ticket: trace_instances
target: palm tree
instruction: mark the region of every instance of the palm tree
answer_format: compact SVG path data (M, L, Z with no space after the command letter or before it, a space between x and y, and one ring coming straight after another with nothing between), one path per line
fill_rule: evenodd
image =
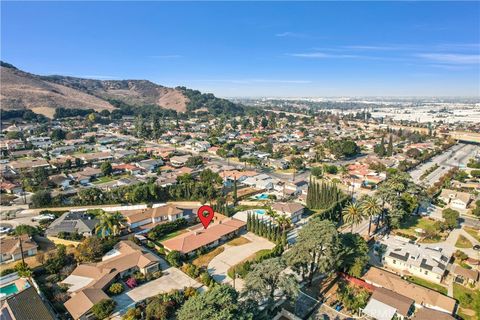
M111 213L103 211L98 215L99 222L96 228L96 233L100 232L102 238L106 237L110 235L114 236L120 234L120 230L124 223L125 223L126 219L123 215L118 212Z
M282 214L278 215L277 215L275 220L278 225L282 228L282 235L285 231L285 230L291 226L291 219L285 215L280 215Z
M345 222L351 224L351 230L353 234L353 229L355 225L357 225L361 223L364 217L364 215L358 203L353 202L348 205L342 210L343 218Z
M366 195L361 201L361 209L365 216L369 217L369 222L368 235L370 236L372 217L379 215L382 211L382 207L376 197Z

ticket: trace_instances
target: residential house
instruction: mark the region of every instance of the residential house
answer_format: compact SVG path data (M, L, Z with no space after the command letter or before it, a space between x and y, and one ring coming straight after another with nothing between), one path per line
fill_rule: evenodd
M98 164L106 161L110 161L114 159L111 153L107 151L103 151L105 152L99 152L89 153L83 154L78 156L83 162L84 163Z
M45 160L40 158L35 158L33 159L21 159L14 161L9 162L7 165L15 174L17 174L23 170L28 171L34 170L36 168L46 168L46 169L50 168L50 164Z
M414 244L388 237L387 248L382 260L385 266L399 272L401 274L410 274L437 283L441 282L447 270L452 253L445 250L431 248L427 246L419 244Z
M417 311L422 308L427 308L443 312L452 315L456 309L456 300L441 293L413 283L404 280L399 276L390 272L372 266L363 277L366 282L375 286L384 288L414 300Z
M156 171L158 167L163 166L164 162L160 159L147 159L149 160L144 160L136 163L137 166L144 170L148 172L154 172Z
M451 205L452 208L459 209L467 209L472 200L472 195L466 192L462 192L454 190L447 189L443 189L440 195L439 194L439 199L440 199L446 203Z
M93 235L95 228L98 223L98 219L93 218L86 214L82 212L74 212L67 212L51 223L46 230L45 233L47 237L50 236L57 237L59 233L80 234L87 237Z
M408 318L413 314L415 301L411 298L397 293L391 290L380 287L377 287L373 292L366 306L362 311L363 314L378 320L390 320L394 318L399 320Z
M209 142L207 141L195 141L192 146L192 150L196 152L206 152L211 146Z
M0 239L0 263L3 263L17 261L22 259L22 250L23 252L23 256L27 257L36 255L38 246L36 242L27 235L23 235L19 237L8 237Z
M79 183L83 185L87 185L91 180L99 177L103 175L102 171L98 168L86 167L81 171L73 173L69 175L72 179Z
M166 222L171 222L183 217L183 210L179 208L172 204L167 204L159 207L134 210L129 210L121 211L122 215L126 218L129 229L134 230L136 229L140 231L140 233L146 232L158 224Z
M197 250L201 248L211 248L217 246L222 242L235 236L245 229L246 222L232 218L227 218L211 224L205 229L201 225L188 232L162 242L162 244L167 251L178 251L186 255L192 254Z
M119 164L121 165L116 165L112 166L113 173L118 174L124 173L126 172L130 174L135 175L140 174L142 170L141 168L136 166L132 164Z
M29 287L21 291L6 298L2 303L0 307L0 319L5 320L31 320L35 319L42 320L52 320L56 319L44 302L33 286L29 286Z
M177 167L181 167L185 165L190 156L186 155L188 156L175 156L170 158L170 162L172 166Z
M262 189L269 190L273 188L273 179L269 176L265 174L257 174L259 175L251 176L249 177L242 182L244 184L253 187L257 189Z
M10 194L15 194L19 195L21 194L23 190L22 186L18 185L8 181L3 181L1 182L0 183L0 190Z
M269 166L273 167L275 169L284 170L288 168L289 166L289 162L283 159L269 159L268 161Z
M479 271L472 269L467 269L459 265L454 264L451 269L450 273L455 277L455 281L458 283L464 284L468 284L474 286L478 283L480 274Z
M272 206L272 208L277 214L282 215L286 215L293 223L298 222L301 218L304 211L304 206L298 203L288 202L275 202Z
M132 241L120 241L103 257L102 262L78 265L70 275L60 283L69 286L68 291L71 295L70 299L64 303L65 307L74 319L94 319L90 309L100 301L108 298L104 291L108 288L110 284L120 278L125 278L137 272L147 275L159 271L159 259L151 253L147 252Z
M439 311L432 309L424 307L417 310L414 315L411 319L412 320L456 320L457 318L451 315L444 312Z
M46 136L31 136L33 137L28 137L26 140L35 147L38 148L46 148L52 145L52 141L51 141L50 137Z
M49 176L48 180L57 187L62 188L60 189L65 189L69 188L71 180L71 178L67 177L64 173L60 174Z
M0 140L0 149L3 150L14 150L23 149L25 146L24 142L22 140L16 139L9 139L5 140Z

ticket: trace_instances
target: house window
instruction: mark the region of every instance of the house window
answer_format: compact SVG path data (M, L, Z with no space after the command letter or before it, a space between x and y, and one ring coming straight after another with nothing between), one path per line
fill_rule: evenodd
M425 275L428 275L428 271L425 271Z

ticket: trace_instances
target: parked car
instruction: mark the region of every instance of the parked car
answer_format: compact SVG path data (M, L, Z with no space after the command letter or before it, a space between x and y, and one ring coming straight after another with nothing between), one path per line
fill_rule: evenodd
M480 251L480 245L474 245L473 248L474 250L479 251Z
M39 215L31 219L32 222L37 221L50 220L54 220L56 218L55 215L51 214L41 214L43 215Z
M9 233L12 229L13 228L2 226L0 226L0 234L4 234Z

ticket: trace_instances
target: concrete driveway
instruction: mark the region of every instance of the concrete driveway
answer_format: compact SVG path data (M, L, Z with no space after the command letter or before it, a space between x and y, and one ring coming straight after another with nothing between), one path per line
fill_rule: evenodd
M160 278L153 280L113 298L117 303L116 311L120 314L124 312L136 303L161 293L166 293L172 290L180 290L186 287L193 287L198 288L202 287L202 284L191 278L177 268L171 267L163 270L163 274Z
M263 249L272 249L275 245L275 244L261 237L255 235L249 232L243 236L252 242L238 246L231 246L225 245L225 250L221 253L212 259L208 265L208 273L218 282L230 284L233 284L233 280L227 274L228 269L244 260L255 253ZM237 279L235 284L238 291L243 287L243 282L241 279Z

